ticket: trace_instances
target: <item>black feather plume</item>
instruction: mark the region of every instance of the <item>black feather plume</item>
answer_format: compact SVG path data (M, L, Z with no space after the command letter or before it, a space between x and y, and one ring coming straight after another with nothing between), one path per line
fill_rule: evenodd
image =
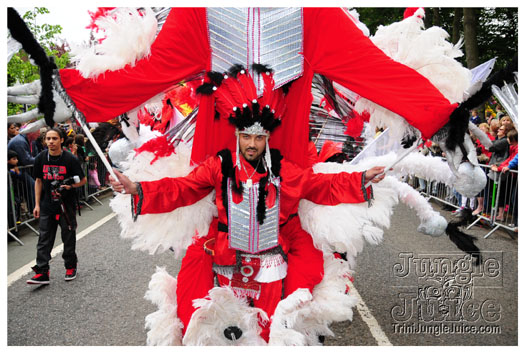
M418 138L417 136L413 135L414 136L406 135L405 135L402 140L401 143L403 147L403 148L407 149L411 147L416 141Z
M449 222L445 231L451 241L461 250L472 256L475 260L475 265L480 265L481 261L481 257L480 250L475 244L476 238L473 236L463 232L459 228L469 223L472 218L472 212L468 209L463 209L460 214L459 220L454 222Z
M196 93L206 95L212 95L214 91L213 88L215 85L212 83L204 83L196 89Z
M257 212L257 219L259 224L262 226L266 217L266 197L268 193L266 189L266 185L268 181L268 173L267 175L261 178L259 182L259 194L257 206L256 208Z
M239 72L245 69L243 65L239 64L234 64L228 71L229 75L236 78Z
M255 63L253 65L252 63L252 68L256 73L260 74L268 72L273 72L273 70L267 65Z
M57 69L55 62L51 57L48 57L45 51L37 41L23 20L14 8L8 8L8 27L13 38L22 44L22 48L28 53L39 68L40 72L40 77L42 88L39 100L38 107L39 111L44 114L44 118L47 125L54 126L53 118L56 104L53 99L52 83L54 70Z
M207 75L214 84L218 87L221 85L224 78L224 76L222 73L214 71L209 71L208 73L207 71Z

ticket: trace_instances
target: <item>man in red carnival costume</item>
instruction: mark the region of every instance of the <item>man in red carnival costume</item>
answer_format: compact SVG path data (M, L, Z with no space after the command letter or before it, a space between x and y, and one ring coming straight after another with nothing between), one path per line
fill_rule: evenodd
M193 312L192 300L205 297L214 284L214 271L221 286L231 286L236 294L248 298L254 306L262 309L271 317L284 292L285 297L300 288L312 289L323 277L323 253L314 247L311 236L302 229L297 212L300 199L304 198L319 204L331 205L369 201L372 196L371 188L364 189L369 181L378 182L384 178L383 167L374 167L365 172L332 174L314 174L311 168L302 169L284 159L278 150L269 149L268 140L272 131L281 124L281 118L285 110L283 89L275 89L271 72L265 66L257 65L257 70L263 70L264 94L258 99L252 78L243 67L235 66L227 75L208 73L210 80L198 89L199 93L213 98L220 119L227 120L235 127L236 152L225 149L206 160L184 178L166 178L156 181L135 183L117 171L119 180L112 182L115 191L133 194L134 215L169 212L176 208L193 204L215 190L218 220L213 221L208 236L196 239L186 252L178 278L177 293L178 315L186 328ZM265 323L261 336L268 341L270 323Z

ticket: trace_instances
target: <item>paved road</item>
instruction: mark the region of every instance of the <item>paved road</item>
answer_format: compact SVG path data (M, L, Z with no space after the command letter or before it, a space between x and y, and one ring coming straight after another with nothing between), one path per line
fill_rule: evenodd
M365 311L366 321L354 309L354 320L333 325L334 337L327 338L325 345L378 345L377 332L385 334L386 342L395 345L517 345L517 241L503 232L497 232L487 239L481 237L489 231L474 227L471 233L477 236L480 248L487 252L481 269L460 271L445 268L447 259L457 260L463 257L446 237L430 238L416 232L417 218L412 211L401 205L395 209L390 229L386 231L383 243L378 246L367 246L358 259L354 284L369 312ZM180 264L170 253L153 256L130 249L130 242L119 238L117 218L114 217L78 241L79 271L77 279L71 282L63 281L63 262L59 254L51 263L51 282L49 286L35 287L24 284L29 274L13 282L8 289L8 346L41 345L99 345L108 346L145 345L144 317L157 308L143 298L151 275L157 266L165 266L170 274L176 274ZM10 274L34 260L34 235L27 235L22 238L27 244L23 247L10 242L8 248ZM103 206L96 206L94 211L86 210L79 219L80 231L110 213L106 197ZM412 333L417 329L426 332L447 326L457 331L466 329L467 324L477 329L500 330L497 334L444 334ZM427 259L440 259L445 276L439 276L426 266L416 271L414 264L425 264ZM423 309L424 325L417 327L416 322L418 308ZM367 323L371 317L377 320L377 327ZM474 271L473 279L460 277ZM458 275L453 280L445 280L452 275ZM404 306L405 300L413 305ZM409 268L405 263L413 263Z

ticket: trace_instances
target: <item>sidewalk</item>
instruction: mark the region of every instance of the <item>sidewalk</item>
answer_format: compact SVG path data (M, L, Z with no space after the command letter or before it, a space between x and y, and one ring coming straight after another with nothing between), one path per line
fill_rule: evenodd
M18 237L24 244L23 246L10 239L8 242L7 253L8 251L8 275L32 261L35 261L36 253L36 247L38 239L38 235L32 231L27 227L22 227L19 231ZM93 208L93 210L82 204L81 212L81 216L77 216L77 234L87 228L112 212L109 203L113 195L111 191L107 191L96 197L102 202L102 205L95 201L91 201L89 205ZM58 228L54 247L62 244L60 228ZM38 230L38 220L31 225Z

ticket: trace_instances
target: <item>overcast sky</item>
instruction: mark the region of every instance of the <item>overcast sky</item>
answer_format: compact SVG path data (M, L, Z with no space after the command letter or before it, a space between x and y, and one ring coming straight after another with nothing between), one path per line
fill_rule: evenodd
M79 5L69 6L48 6L49 14L39 15L37 17L37 24L42 24L46 23L52 25L61 25L63 29L61 35L57 36L66 39L70 45L74 43L79 44L83 41L88 41L90 31L85 28L90 22L90 17L87 10L96 11L96 7L83 7ZM34 9L28 7L14 7L22 17L25 12Z

